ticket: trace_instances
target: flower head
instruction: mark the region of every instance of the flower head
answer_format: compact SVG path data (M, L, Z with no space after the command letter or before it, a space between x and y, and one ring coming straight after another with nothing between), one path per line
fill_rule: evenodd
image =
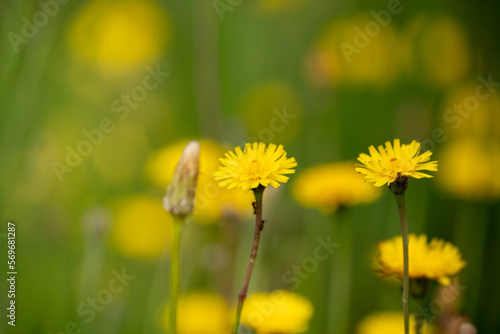
M326 164L310 168L301 173L293 184L292 190L294 196L299 203L306 207L317 208L326 213L333 212L339 207L371 202L378 198L380 194L379 190L365 183L353 169L350 162Z
M450 282L449 276L454 275L461 271L466 264L458 248L450 243L440 239L434 238L428 244L426 235L417 236L414 234L409 234L409 278L414 279L422 278L436 280L443 285L448 285ZM375 259L377 269L383 275L395 275L403 278L403 251L402 236L397 236L392 239L378 243L379 254Z
M385 184L389 185L395 181L400 180L405 180L411 177L419 179L432 177L433 176L420 172L424 170L433 171L437 171L437 161L430 161L430 157L433 153L429 151L419 155L421 147L420 143L413 141L410 145L405 144L401 145L399 139L394 139L394 147L390 142L386 142L386 148L380 145L377 152L374 146L369 146L370 155L361 153L357 159L362 163L354 169L364 175L366 182L374 183L374 186L379 187Z
M379 312L367 316L358 324L356 334L400 334L404 333L404 321L402 312L385 311L387 312ZM422 333L427 334L433 333L432 327L425 322L424 323ZM412 315L410 318L410 334L415 334L415 320Z
M228 317L229 311L227 304L223 298L216 294L208 292L193 292L180 297L178 305L177 324L177 334L196 334L200 333L207 334L221 334L228 333L230 329L230 322ZM164 328L168 330L169 317L168 306L164 312L163 321Z
M235 154L231 151L227 152L224 158L219 159L222 165L213 174L220 187L231 189L240 188L245 191L257 188L260 184L264 187L271 185L275 188L281 187L279 182L286 183L289 178L283 174L291 174L296 171L292 168L298 165L294 158L287 158L287 154L284 150L282 145L269 144L267 148L265 143L246 143L243 152L240 147L235 147Z
M307 299L297 294L284 290L277 290L270 293L261 292L252 294L246 299L241 316L241 322L255 330L259 334L268 334L279 333L283 334L294 333L301 333L307 331L308 327L308 323L313 314L313 306Z

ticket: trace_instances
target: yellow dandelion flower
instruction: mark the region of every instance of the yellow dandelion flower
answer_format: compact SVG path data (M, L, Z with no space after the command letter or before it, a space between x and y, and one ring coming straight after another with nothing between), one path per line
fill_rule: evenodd
M231 150L225 154L225 158L218 159L222 164L217 171L213 174L220 187L229 189L240 188L245 191L256 188L260 185L264 187L271 185L275 188L281 187L279 182L286 183L289 178L283 174L291 174L296 171L292 168L298 165L294 158L287 158L287 154L282 145L269 144L266 149L266 144L254 142L245 144L243 152L239 146L235 148L235 154Z
M228 318L229 310L227 304L223 298L216 294L208 292L193 292L180 297L178 304L177 323L177 334L222 334L229 333L230 329L230 322ZM165 330L168 331L169 317L168 306L163 314L162 323Z
M433 176L420 172L424 170L433 171L437 171L437 161L430 161L430 157L433 153L429 151L419 155L421 147L419 142L413 141L410 145L405 144L401 145L399 139L394 139L394 148L390 142L386 142L386 148L380 145L377 151L373 145L369 147L370 155L361 153L357 159L362 163L354 169L364 175L366 182L374 183L374 186L379 187L385 184L389 185L393 182L400 178L407 179L411 177L419 179L432 177Z
M372 202L380 196L380 191L364 182L354 170L352 167L354 163L346 162L340 162L321 165L307 169L300 174L292 186L292 192L296 200L305 207L312 208L317 208L326 213L334 212L339 206L347 206Z
M200 142L199 172L195 196L195 203L193 215L194 220L199 223L208 224L218 221L223 217L236 216L243 216L251 214L251 204L254 196L250 193L236 192L218 187L213 175L218 166L217 159L223 155L224 151L222 147L216 143L211 141L202 139ZM153 183L161 187L167 187L171 182L175 167L181 156L184 148L188 141L182 140L173 144L163 148L152 154L147 163L146 168L146 173Z
M302 333L308 330L308 324L314 312L313 306L310 301L300 295L284 290L277 290L270 293L263 292L251 294L246 300L241 315L241 322L247 326L253 329L259 334L266 334L279 333L283 334L294 333Z
M121 200L115 205L114 214L114 221L111 233L113 243L118 250L123 254L130 257L153 259L158 258L162 253L168 243L171 227L173 220L169 213L164 210L161 198L152 197L143 195L137 195Z
M385 312L380 312L369 315L362 319L360 323L358 324L356 334L400 334L404 333L404 327L403 312L387 311ZM428 323L424 321L422 334L428 334L433 333L433 328ZM410 318L410 334L415 334L415 319L412 315Z
M461 271L466 264L458 248L450 243L441 239L433 238L428 244L426 235L417 236L414 234L409 234L409 277L412 279L424 278L438 281L441 285L448 285L450 282L449 276L454 275ZM376 268L382 275L395 275L403 278L403 255L402 236L397 236L392 239L379 243L378 247L379 255L375 258Z

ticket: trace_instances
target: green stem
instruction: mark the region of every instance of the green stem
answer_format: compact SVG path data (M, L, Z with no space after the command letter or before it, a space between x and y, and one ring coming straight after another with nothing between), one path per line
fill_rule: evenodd
M182 226L184 222L184 218L174 215L173 216L174 220L173 229L170 235L170 276L169 321L169 334L175 334L177 331L177 302L180 289L179 271L180 245L180 231Z
M404 194L404 191L398 194L395 194L398 206L401 227L401 231L403 244L404 268L403 287L403 298L402 296L404 318L405 334L409 334L409 286L408 255L408 233L406 213Z
M331 235L343 245L342 251L334 253L330 261L328 277L327 296L327 308L326 325L327 333L349 333L352 271L352 225L350 213L347 208L339 208L332 223Z
M421 334L423 333L423 329L424 321L423 316L421 310L418 310L415 314L415 330L416 334Z
M233 334L237 334L239 326L243 304L247 296L250 281L257 254L260 239L260 235L263 228L262 213L262 202L264 187L260 186L254 189L253 188L255 199L255 206L254 206L256 218L255 230L253 243L249 261L242 289L238 297L238 303L236 311L236 316Z

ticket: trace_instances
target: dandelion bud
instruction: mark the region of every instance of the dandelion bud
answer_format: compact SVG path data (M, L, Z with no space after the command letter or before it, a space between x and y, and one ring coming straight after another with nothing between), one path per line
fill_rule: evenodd
M171 214L184 217L192 213L194 205L195 195L199 164L199 160L200 146L198 141L192 141L187 144L179 161L175 169L172 181L167 188L166 195L164 198L164 208L171 213Z

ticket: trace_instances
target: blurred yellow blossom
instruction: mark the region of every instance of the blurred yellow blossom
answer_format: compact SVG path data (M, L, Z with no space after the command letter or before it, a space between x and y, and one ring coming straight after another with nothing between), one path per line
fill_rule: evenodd
M482 141L470 138L458 139L447 144L440 153L441 161L441 173L437 179L439 183L446 191L455 196L469 200L493 200L500 197L500 143L496 141Z
M250 294L244 303L240 321L247 326L253 329L259 334L270 334L279 333L281 334L302 333L308 330L310 320L314 311L313 304L303 296L284 290L277 290L270 293L262 292Z
M448 285L450 282L449 276L454 275L461 271L466 264L458 248L450 243L441 239L433 238L428 244L426 235L417 236L414 234L409 234L409 275L410 279L426 278L427 279L437 280L441 285ZM403 245L401 236L397 236L389 240L378 243L378 256L375 258L376 268L382 275L395 275L403 278Z
M170 24L164 9L154 2L147 0L135 0L115 1L107 0L92 0L84 5L77 14L69 30L68 38L70 48L76 56L92 64L96 65L102 70L108 73L118 73L133 69L140 68L156 60L164 48L170 37Z
M353 168L354 163L345 162L320 165L307 169L298 175L292 186L293 195L298 202L306 207L313 208L317 208L326 213L334 212L339 206L347 206L371 202L377 199L380 195L380 191L376 188L366 183Z
M230 329L229 312L228 307L224 299L215 293L207 292L192 292L179 298L177 318L177 334L228 334ZM162 324L165 330L168 331L169 315L168 306L163 314Z
M402 312L390 311L385 311L372 314L367 316L361 320L357 327L356 334L400 334L404 333L404 321ZM429 334L433 333L433 328L428 323L424 321L423 330L422 334ZM412 315L410 318L410 334L415 334L415 319Z
M111 235L114 246L123 254L130 257L139 258L158 258L167 246L173 220L169 213L166 212L163 207L162 199L145 195L137 195L120 200L116 203L113 208L114 217Z
M471 65L471 58L467 38L463 28L454 19L447 17L443 17L427 23L418 43L417 52L422 64L423 73L430 82L439 87L446 86L457 82L463 78L469 73Z
M193 216L195 220L201 223L212 223L218 221L221 217L233 215L239 216L251 214L251 204L253 200L252 193L235 192L225 189L219 188L212 175L218 166L218 159L224 154L224 150L217 144L211 141L205 140L200 140L200 161L199 172L196 190L194 211ZM150 179L157 185L163 187L167 187L171 180L175 167L181 156L184 148L188 141L183 140L161 149L154 153L148 161L146 168L146 172Z
M398 34L391 25L383 27L379 25L373 16L364 13L353 17L338 19L325 29L312 49L306 61L307 70L309 78L313 84L322 85L356 84L371 85L384 85L394 82L401 70L398 52L399 39ZM379 29L375 32L371 31L365 31L378 25Z
M442 102L441 107L443 118L443 126L447 136L451 139L459 139L464 137L493 138L500 141L500 108L500 94L496 91L495 84L491 82L493 77L484 77L480 76L478 80L467 82L454 86L448 90Z

